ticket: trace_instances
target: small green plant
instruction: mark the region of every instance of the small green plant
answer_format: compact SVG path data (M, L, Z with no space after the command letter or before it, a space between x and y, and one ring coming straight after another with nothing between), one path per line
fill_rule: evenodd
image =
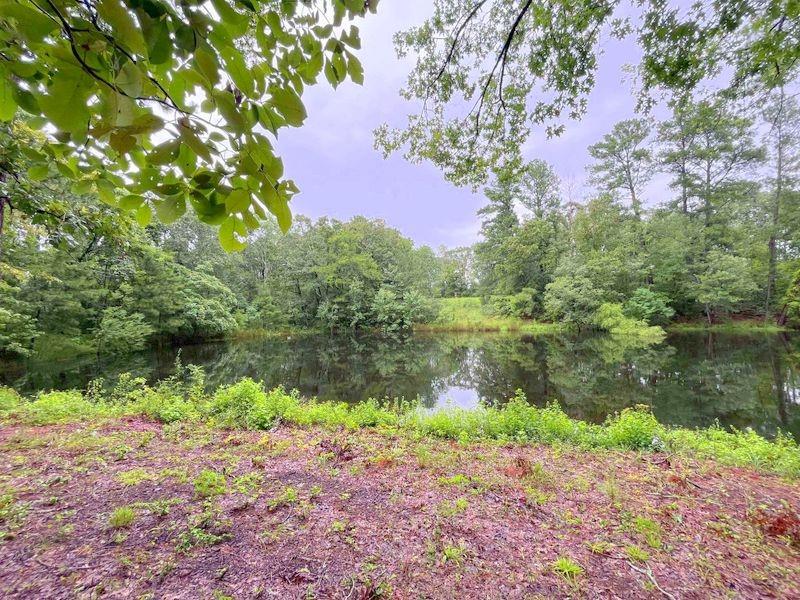
M462 565L467 549L466 544L462 541L455 545L447 543L442 546L442 560L444 564L450 562L458 566Z
M291 506L299 501L299 493L297 489L291 486L287 486L279 495L269 501L268 508L271 512L283 506Z
M188 530L180 534L178 538L177 550L184 553L197 546L212 546L228 540L232 538L231 533L226 533L218 534L207 531L200 527L190 527Z
M634 530L641 535L649 546L654 549L659 549L662 545L662 530L660 525L653 520L643 517L635 517L632 524Z
M132 524L135 519L136 514L133 508L128 506L115 508L109 517L108 522L109 526L114 529L118 529L128 527Z
M154 474L143 468L136 468L121 472L116 475L116 480L127 486L132 486L137 485L146 481L151 481L156 478Z
M629 559L638 562L644 562L649 561L650 557L649 553L642 549L637 546L629 545L624 550Z
M226 483L224 475L220 474L215 471L206 469L200 472L198 476L194 479L194 489L197 496L203 498L207 498L219 495L225 494L226 490Z
M584 572L584 569L577 563L568 557L559 557L551 566L552 572L561 577L569 583L573 584Z
M345 520L334 520L330 526L330 531L334 533L342 533L346 531L348 527L348 522Z
M234 478L233 483L233 488L238 492L243 494L252 496L257 494L263 483L263 475L257 472L251 472Z
M463 474L457 474L447 477L439 477L438 480L439 484L447 486L467 486L471 484L472 480L467 476Z
M606 541L592 541L587 544L590 551L594 554L601 555L605 555L609 553L613 547L612 544Z
M462 497L451 502L446 500L439 505L439 513L445 517L453 517L465 511L468 507L469 503L467 499Z

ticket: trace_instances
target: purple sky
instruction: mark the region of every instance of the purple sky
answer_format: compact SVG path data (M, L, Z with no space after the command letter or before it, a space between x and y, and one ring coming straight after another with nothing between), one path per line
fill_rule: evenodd
M287 176L295 180L302 192L292 202L294 212L315 218L322 216L345 219L357 214L383 219L419 244L453 247L473 243L478 238L479 222L475 212L483 205L482 196L466 188L457 188L447 182L436 168L427 163L412 165L396 154L386 160L373 147L373 129L385 121L400 127L417 108L398 96L411 65L396 58L391 38L396 31L421 22L432 12L430 0L406 0L402 2L381 2L377 13L360 22L362 49L358 54L365 71L365 84L359 87L348 80L335 91L325 82L307 89L303 97L309 116L304 126L281 134L278 145L285 162ZM629 83L623 81L622 66L638 56L635 44L607 39L603 44L604 57L601 61L597 87L590 98L588 115L579 123L571 123L561 137L549 140L540 134L533 136L525 146L525 158L542 158L550 162L564 181L574 201L584 197L585 166L588 161L586 147L601 138L615 122L633 116L634 100Z

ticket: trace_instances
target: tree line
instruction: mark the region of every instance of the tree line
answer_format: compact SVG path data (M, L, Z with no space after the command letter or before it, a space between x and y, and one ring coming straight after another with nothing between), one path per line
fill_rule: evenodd
M585 204L565 201L559 179L549 164L539 160L525 163L517 159L508 160L494 171L492 183L485 188L487 203L482 211L482 241L449 254L453 266L447 294L481 294L497 311L520 316L572 322L580 326L595 324L601 306L616 305L627 317L660 325L677 318L702 318L711 323L734 312L790 324L800 324L798 281L800 262L800 111L797 100L782 88L771 93L757 112L747 111L721 99L677 104L669 119L658 124L641 118L622 121L588 149L592 162L588 168L593 194ZM652 197L654 177L659 173L669 177L668 197Z

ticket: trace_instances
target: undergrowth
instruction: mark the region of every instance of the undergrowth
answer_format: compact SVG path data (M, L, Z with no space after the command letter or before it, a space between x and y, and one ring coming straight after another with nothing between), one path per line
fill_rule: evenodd
M725 465L751 467L792 477L800 477L800 448L790 436L781 434L772 442L749 430L726 430L719 426L694 430L668 427L659 423L647 406L638 406L624 410L598 425L572 419L555 403L542 408L530 405L521 391L501 407L488 406L471 409L452 407L431 411L411 404L385 403L374 400L352 405L341 402L323 402L302 398L297 391L287 392L281 387L266 391L262 383L246 378L208 394L204 392L204 375L201 369L190 366L179 370L178 374L149 387L144 380L124 376L113 390L102 392L100 386L89 386L89 391L58 391L42 393L31 399L22 398L8 389L0 388L0 419L35 425L42 425L139 415L165 423L203 422L219 428L265 430L280 424L352 429L374 427L408 432L412 434L462 441L497 440L503 442L569 444L585 449L609 449L675 453L715 460Z

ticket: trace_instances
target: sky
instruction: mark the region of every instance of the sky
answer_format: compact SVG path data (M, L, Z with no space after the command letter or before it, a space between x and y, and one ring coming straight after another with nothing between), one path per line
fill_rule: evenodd
M358 56L364 66L365 80L363 87L353 84L349 79L334 91L325 80L306 89L303 97L309 116L302 127L282 131L277 146L284 160L286 176L295 180L302 193L292 200L292 212L315 218L326 216L342 220L358 215L382 219L421 245L455 247L477 242L480 225L476 212L485 203L482 195L467 188L458 188L445 181L440 171L429 163L410 164L399 153L386 159L373 146L373 129L385 122L397 126L405 125L407 115L418 111L418 107L399 96L413 62L396 58L392 40L395 32L423 22L432 13L431 0L385 0L378 6L378 13L359 22L362 44ZM524 147L525 159L543 158L552 164L572 200L581 200L588 191L585 186L585 169L589 159L586 148L600 139L618 121L634 116L635 100L630 82L624 81L623 65L637 58L638 50L633 42L607 39L602 44L603 53L595 89L591 95L587 114L581 122L569 124L566 132L557 138L548 139L541 135L533 136ZM663 187L663 181L653 183Z

